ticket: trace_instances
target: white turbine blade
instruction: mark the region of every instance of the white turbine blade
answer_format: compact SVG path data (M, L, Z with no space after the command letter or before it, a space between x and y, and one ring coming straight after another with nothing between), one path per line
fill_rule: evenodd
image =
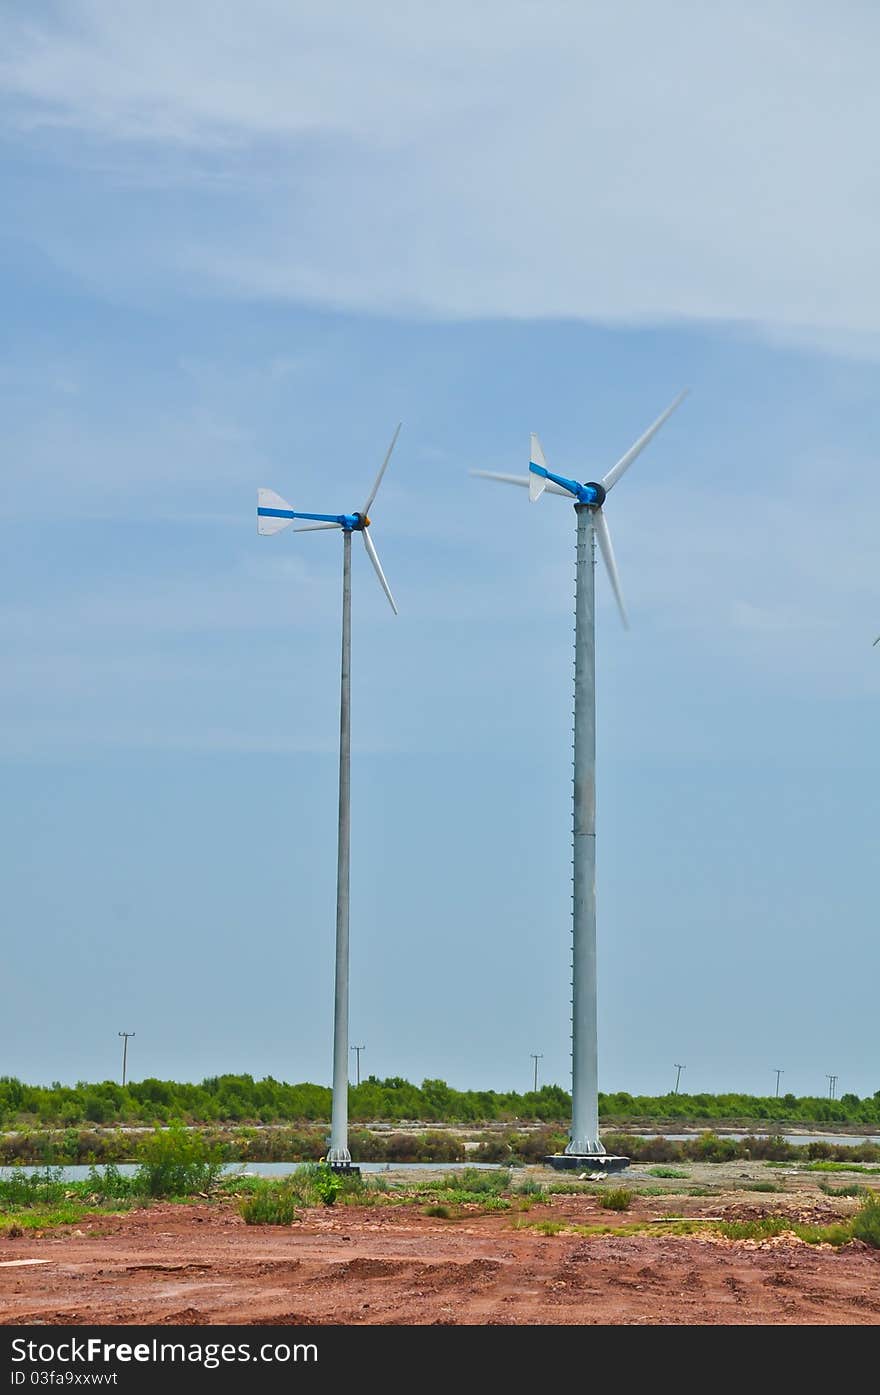
M333 522L322 522L296 528L292 530L297 533L301 532L341 528L340 524Z
M488 479L497 482L502 482L527 488L531 486L531 480L536 477L531 475L521 476L478 470L470 471L471 476ZM570 500L573 498L570 492L551 481L543 481L544 486L548 492L560 495Z
M392 609L397 616L398 610L380 563L377 553L368 532L364 529L361 534L368 554L375 570L380 583L388 599Z
M401 427L402 423L398 423L385 457L378 473L371 492L366 501L362 510L362 514L366 516L375 499L377 493L384 474L395 446Z
M594 528L617 603L624 628L630 628L621 590L619 576L607 523L603 510L600 508L593 511Z
M602 484L607 493L617 481L625 472L681 403L687 395L688 390L684 389L670 405L620 459L604 477Z
M281 496L268 488L258 488L258 508L266 508L292 510L290 504ZM266 536L274 534L290 526L292 519L266 517L258 514L258 534Z
M547 469L546 461L540 441L536 433L530 433L530 462ZM547 481L543 477L530 472L529 481L529 494L531 502L536 502L541 496L547 485Z

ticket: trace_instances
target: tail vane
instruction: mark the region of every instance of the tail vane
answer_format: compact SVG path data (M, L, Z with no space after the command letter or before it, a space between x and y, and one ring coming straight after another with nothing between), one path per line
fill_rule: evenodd
M259 487L257 507L258 534L266 536L274 534L289 526L293 521L295 514L288 502L281 496L269 489Z
M531 467L537 466L544 471L547 467L543 450L537 434L533 432L530 437L530 462L529 493L530 501L535 502L540 498L546 487L546 479Z

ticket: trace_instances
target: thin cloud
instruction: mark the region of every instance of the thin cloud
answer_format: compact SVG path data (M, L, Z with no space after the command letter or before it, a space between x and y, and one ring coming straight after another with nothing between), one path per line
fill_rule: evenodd
M339 308L445 317L575 317L612 322L691 320L732 322L874 357L880 325L880 289L874 272L880 191L864 165L864 135L880 123L880 94L874 81L880 14L863 5L840 15L818 4L679 5L673 14L637 0L614 7L500 3L369 7L340 2L325 8L260 0L244 9L81 0L56 11L54 22L21 21L0 67L8 127L52 159L76 163L94 187L96 230L110 197L126 257L93 237L72 248L48 217L37 232L48 252L83 274L124 289L134 266L167 284L214 294L301 301ZM126 146L156 195L152 204L120 205L112 166ZM188 169L191 208L174 219ZM93 160L102 147L110 162L105 175Z

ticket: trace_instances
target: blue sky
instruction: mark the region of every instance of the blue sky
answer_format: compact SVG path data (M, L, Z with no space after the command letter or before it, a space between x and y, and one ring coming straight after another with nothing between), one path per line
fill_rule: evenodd
M304 510L335 511L359 505L398 419L404 428L375 510L373 535L402 613L395 620L357 548L354 581L352 1040L365 1042L364 1071L525 1088L537 1050L545 1079L568 1080L569 748L574 516L567 505L469 479L469 468L524 470L530 429L539 431L551 466L584 479L601 475L685 384L692 394L611 497L607 510L633 627L624 635L599 577L600 1071L603 1088L666 1090L684 1061L683 1088L772 1090L777 1066L793 1091L876 1090L878 742L880 323L875 236L880 200L869 135L880 115L869 62L880 35L874 7L793 5L679 6L672 25L649 5L549 5L345 6L78 3L7 7L0 73L4 199L0 389L5 426L0 567L0 737L6 999L0 1070L39 1080L104 1077L118 1070L118 1029L132 1030L131 1071L196 1079L225 1069L330 1080L340 549L335 536L256 538L255 487L270 485Z

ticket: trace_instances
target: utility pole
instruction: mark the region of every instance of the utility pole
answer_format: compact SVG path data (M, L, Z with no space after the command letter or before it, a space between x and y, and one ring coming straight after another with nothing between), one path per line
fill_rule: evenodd
M133 1037L137 1034L133 1032L119 1032L118 1036L124 1040L123 1051L122 1084L123 1088L126 1083L127 1053L127 1043L128 1039Z
M366 1047L363 1044L359 1045L352 1045L349 1050L356 1053L356 1084L359 1086L361 1082L360 1071L360 1054Z
M826 1077L829 1082L829 1093L828 1097L833 1100L835 1097L835 1093L838 1076L835 1074L827 1074Z
M778 1098L780 1093L780 1078L784 1071L780 1069L776 1069L775 1073L776 1075L776 1084L775 1097Z
M534 1062L534 1092L537 1093L538 1089L538 1061L543 1058L543 1053L531 1053L531 1058Z
M674 1063L677 1073L676 1081L673 1093L677 1095L679 1091L680 1078L682 1070L686 1068L684 1065Z

